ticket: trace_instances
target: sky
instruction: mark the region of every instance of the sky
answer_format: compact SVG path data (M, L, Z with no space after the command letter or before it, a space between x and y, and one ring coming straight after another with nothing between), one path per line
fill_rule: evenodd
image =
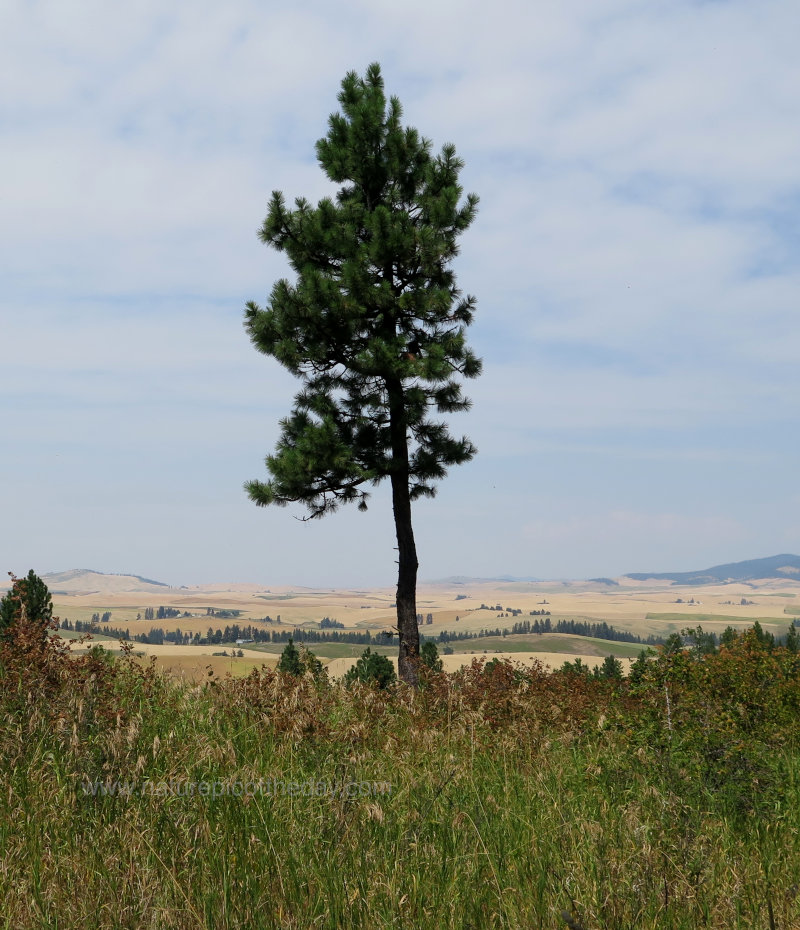
M434 500L416 503L414 517L422 581L457 575L583 578L653 570L682 570L800 550L800 324L800 57L800 5L794 0L558 0L308 2L141 0L123 5L91 0L4 0L0 13L0 430L0 572L79 568L144 575L176 586L225 581L329 587L392 585L397 570L391 503L385 488L374 493L368 514L345 508L319 521L301 522L302 508L256 508L241 489L246 479L261 478L299 384L273 360L254 351L242 326L245 302L264 303L275 280L292 275L285 258L256 239L272 190L314 201L333 192L313 155L345 74L380 61L388 93L400 97L405 118L438 148L452 141L465 164L460 181L481 203L455 266L460 287L479 301L469 343L485 363L482 377L465 385L474 408L450 418L451 429L476 443L476 459L449 472Z

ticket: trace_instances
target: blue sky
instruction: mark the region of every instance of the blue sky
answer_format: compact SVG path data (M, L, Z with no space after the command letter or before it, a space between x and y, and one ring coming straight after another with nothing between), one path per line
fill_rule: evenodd
M479 301L470 341L484 361L484 375L467 386L475 407L450 422L479 446L475 461L451 472L434 501L418 503L415 514L422 579L458 574L580 577L696 567L800 549L798 402L800 395L800 137L798 3L577 0L571 3L369 2L275 4L243 0L127 4L8 1L0 12L0 200L1 323L0 569L18 572L88 567L188 584L223 580L322 586L391 584L395 578L393 526L387 493L377 492L368 515L346 510L310 524L297 521L289 509L255 509L242 492L243 481L261 476L296 387L291 377L251 347L240 324L246 300L262 302L287 265L255 238L271 191L315 199L331 191L313 156L345 72L381 61L387 88L403 102L406 120L439 146L452 140L465 163L463 186L481 197L480 215L463 239L458 282Z

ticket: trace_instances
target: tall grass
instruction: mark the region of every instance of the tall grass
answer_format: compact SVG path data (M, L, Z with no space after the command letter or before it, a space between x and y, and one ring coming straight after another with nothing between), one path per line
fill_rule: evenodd
M385 691L282 676L270 670L193 689L125 660L110 662L100 654L72 658L56 645L5 644L0 654L0 927L17 928L434 928L535 928L577 926L587 928L788 928L800 925L800 786L798 772L800 685L796 660L782 650L766 653L745 637L729 650L698 662L684 653L654 661L642 682L615 683L497 663L486 669L480 661L454 675L432 675L417 693L400 686ZM262 779L261 793L245 788Z

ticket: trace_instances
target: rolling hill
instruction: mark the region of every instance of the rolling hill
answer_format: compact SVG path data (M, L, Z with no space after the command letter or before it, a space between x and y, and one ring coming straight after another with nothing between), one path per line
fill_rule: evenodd
M800 556L789 554L783 554L770 557L724 564L697 571L664 573L629 573L625 577L636 581L665 580L677 585L698 585L742 582L771 579L795 580L800 582Z
M53 595L62 594L77 595L146 592L156 593L169 590L169 586L163 583L135 575L117 574L108 574L86 569L75 569L69 571L45 574L42 577Z

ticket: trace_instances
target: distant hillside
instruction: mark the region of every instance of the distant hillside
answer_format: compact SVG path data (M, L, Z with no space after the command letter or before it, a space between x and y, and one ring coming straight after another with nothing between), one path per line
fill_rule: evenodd
M624 576L636 581L657 580L666 580L678 585L696 585L741 582L766 579L783 579L800 581L800 556L789 554L782 554L771 557L724 564L702 570L689 572L655 573L631 573Z
M170 587L166 584L136 575L108 574L86 569L76 569L71 571L44 574L42 577L53 595L66 594L72 595L147 592L160 592Z

